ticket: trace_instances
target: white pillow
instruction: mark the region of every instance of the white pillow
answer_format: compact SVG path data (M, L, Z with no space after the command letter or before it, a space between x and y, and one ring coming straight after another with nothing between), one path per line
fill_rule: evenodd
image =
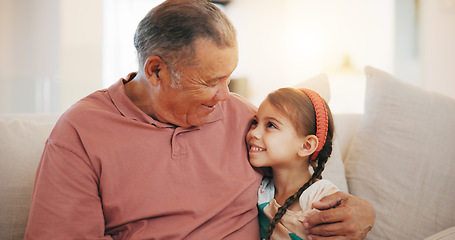
M370 201L376 210L376 221L372 231L368 234L367 239L422 239L442 230L455 225L455 99L431 92L422 89L400 80L380 70L366 66L365 71L367 76L366 83L365 113L345 161L346 174L349 188L352 194Z
M329 180L337 186L339 190L344 192L348 192L348 186L345 173L345 168L343 162L339 144L335 132L335 137L334 137L331 157L327 161L325 168L322 174L323 179Z

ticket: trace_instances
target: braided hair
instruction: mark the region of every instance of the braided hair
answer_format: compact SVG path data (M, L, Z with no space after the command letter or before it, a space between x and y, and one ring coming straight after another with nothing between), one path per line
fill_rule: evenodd
M288 88L281 88L269 94L267 98L274 108L278 111L288 116L294 127L298 133L304 136L312 134L315 135L317 127L316 124L316 115L314 106L308 95L298 89ZM325 167L325 165L332 152L332 141L334 130L333 119L329 108L326 102L324 101L328 117L328 127L326 140L322 149L316 157L317 166L313 166L313 173L311 178L294 194L288 198L278 210L270 224L266 234L266 240L270 239L276 226L286 212L289 207L298 200L303 192L310 186L319 179L322 179L322 173Z

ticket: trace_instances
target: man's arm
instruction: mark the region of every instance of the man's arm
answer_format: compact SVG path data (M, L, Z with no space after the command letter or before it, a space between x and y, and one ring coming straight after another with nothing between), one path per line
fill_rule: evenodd
M318 202L313 203L313 207L322 211L310 216L303 223L311 240L334 239L329 236L341 236L335 239L346 239L357 240L364 239L369 231L372 229L375 219L375 212L371 204L367 201L349 194L342 192L337 192L323 198Z
M32 199L31 209L25 236L25 240L64 239L83 239L104 240L113 239L109 236L105 236L105 225L102 205L97 183L97 176L88 164L72 151L66 149L51 143L48 140L42 158L38 167Z

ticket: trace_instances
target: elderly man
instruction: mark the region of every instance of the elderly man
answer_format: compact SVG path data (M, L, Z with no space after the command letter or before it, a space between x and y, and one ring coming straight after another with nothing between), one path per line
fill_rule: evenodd
M238 54L235 29L224 14L205 0L169 0L151 10L138 26L134 40L138 52L139 70L104 90L97 91L76 103L62 115L47 141L37 172L30 215L25 239L259 239L256 202L258 188L262 175L249 166L244 138L256 108L238 95L229 93L228 86L231 74L237 66ZM320 235L343 235L350 239L361 238L374 223L374 211L368 202L344 193L340 193L329 197L317 207L325 210L304 222L315 240Z

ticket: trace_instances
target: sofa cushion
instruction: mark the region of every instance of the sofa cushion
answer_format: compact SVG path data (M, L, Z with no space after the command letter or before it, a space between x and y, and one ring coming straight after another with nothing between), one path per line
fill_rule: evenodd
M322 174L323 179L329 180L337 186L339 190L344 192L348 192L348 185L346 179L345 171L339 144L340 144L335 135L333 142L332 153L330 157L327 161L325 168Z
M5 120L3 117L0 121L0 227L0 233L1 239L9 240L23 239L29 213L34 177L41 154L44 148L44 144L54 124L54 121L48 121L41 123L28 120Z
M355 136L345 162L347 180L350 192L355 195L370 201L374 206L377 216L375 225L366 239L422 239L442 230L455 225L455 188L455 123L455 99L422 89L393 77L389 74L371 67L366 67L365 71L367 76L366 89L365 112L358 131Z

